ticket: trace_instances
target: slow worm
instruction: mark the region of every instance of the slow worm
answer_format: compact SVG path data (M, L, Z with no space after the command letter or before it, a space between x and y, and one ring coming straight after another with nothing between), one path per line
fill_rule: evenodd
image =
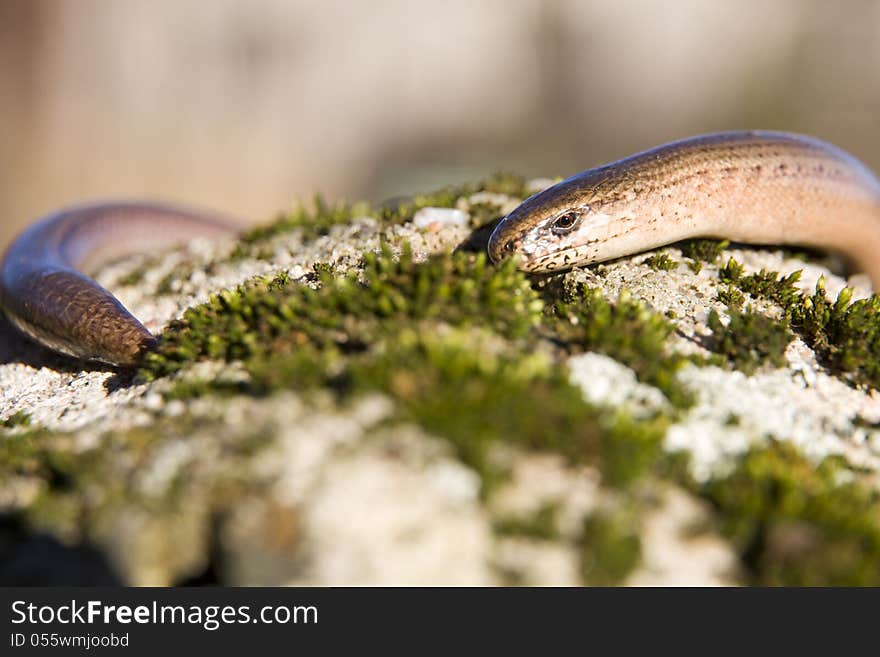
M667 144L612 163L586 170L531 196L500 222L489 239L488 251L493 260L517 254L522 270L545 272L617 258L693 237L720 237L743 243L800 245L840 251L870 275L875 290L880 290L880 182L870 169L845 151L815 138L782 132L739 131L702 135Z
M551 271L628 255L692 237L723 237L746 243L804 245L842 251L870 274L875 289L880 289L880 180L854 157L830 144L809 137L779 132L719 132L674 142L577 174L527 199L499 223L489 240L489 255L494 261L518 253L520 267L529 271ZM201 237L213 238L235 234L231 223L194 211L154 203L108 203L72 207L46 217L25 230L9 247L0 266L0 305L11 322L27 335L50 348L78 358L125 366L133 365L157 343L153 336L116 298L86 274L112 259Z
M217 238L234 234L232 223L199 212L162 204L126 202L83 205L69 208L50 215L30 226L10 244L0 265L0 304L8 319L22 332L49 348L79 358L123 366L135 365L144 353L156 346L155 338L115 297L86 274L111 261L136 252L144 252L202 238Z

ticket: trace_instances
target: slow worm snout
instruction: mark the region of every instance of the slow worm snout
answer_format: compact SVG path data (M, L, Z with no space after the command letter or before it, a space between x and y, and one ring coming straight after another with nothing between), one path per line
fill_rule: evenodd
M128 254L166 247L203 237L216 238L235 234L233 223L195 211L161 204L128 202L85 205L69 208L48 216L29 227L14 240L7 250L0 266L0 305L10 321L24 333L49 348L78 358L125 366L135 365L144 353L156 346L155 338L116 298L86 274L103 264Z
M579 173L525 200L497 226L489 241L489 252L494 261L518 253L521 268L531 271L551 271L629 255L691 237L716 237L757 244L795 244L845 252L870 275L875 289L880 291L880 181L866 166L840 148L810 137L781 132L742 131L710 134L677 141Z

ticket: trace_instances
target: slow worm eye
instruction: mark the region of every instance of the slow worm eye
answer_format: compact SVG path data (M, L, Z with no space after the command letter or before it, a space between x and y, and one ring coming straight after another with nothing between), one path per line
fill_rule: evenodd
M574 211L566 211L554 219L550 226L551 230L556 234L564 234L569 232L575 228L579 222L581 217L581 213Z

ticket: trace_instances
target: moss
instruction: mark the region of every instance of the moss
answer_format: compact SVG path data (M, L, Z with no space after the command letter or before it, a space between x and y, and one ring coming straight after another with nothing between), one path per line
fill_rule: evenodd
M120 277L115 280L115 286L119 287L134 286L140 284L145 278L147 272L156 265L155 261L149 261Z
M798 270L784 277L777 272L761 269L759 273L740 277L734 282L742 291L750 294L754 297L763 298L771 301L785 309L789 308L800 299L801 293L796 284L800 279L802 271Z
M0 426L7 428L26 427L31 424L31 415L25 411L18 411L11 414L4 419L0 421Z
M310 204L298 204L289 211L278 216L275 221L267 225L255 227L244 234L232 255L233 258L249 256L254 254L253 246L265 241L279 234L296 230L300 231L304 240L311 240L328 234L333 227L350 222L357 217L372 214L372 208L366 203L351 204L344 201L329 203L321 195L315 195Z
M738 262L733 258L729 258L727 262L719 270L719 277L722 282L730 284L736 284L743 275L744 269L743 265Z
M599 469L606 484L623 486L636 479L661 456L661 441L668 423L665 418L637 421L622 413L610 414L585 403L580 389L569 382L566 370L553 367L548 357L539 354L525 355L515 352L493 354L489 344L476 339L473 333L454 331L444 336L431 332L398 336L393 345L386 345L377 356L354 362L347 374L349 390L385 390L398 402L403 417L452 442L459 458L480 474L487 489L506 478L505 467L497 462L497 449L506 446L561 454L573 463L591 463Z
M156 285L155 292L158 296L168 295L174 293L174 282L187 279L193 274L193 264L188 262L183 262L173 267Z
M187 400L202 397L207 395L228 394L242 394L252 391L252 387L243 381L232 381L212 379L192 378L185 378L175 382L163 395L167 400Z
M468 205L469 224L471 228L480 228L491 224L504 216L498 205L493 203L481 202L479 203L472 203Z
M479 191L483 191L493 193L504 194L513 197L523 198L528 195L526 186L528 182L524 176L512 172L504 171L500 171L492 174L480 182L477 186Z
M693 259L688 259L686 263L688 267L694 274L698 274L702 271L703 265L702 261Z
M212 297L209 302L186 312L182 321L174 323L163 336L160 349L146 357L140 376L148 379L175 371L195 359L206 358L231 360L283 355L300 349L307 344L320 348L336 347L344 352L357 352L398 331L405 322L432 319L456 325L488 326L509 338L523 337L539 322L542 302L512 261L499 267L490 267L485 256L463 253L433 257L423 264L414 263L408 247L397 259L386 245L381 254L365 254L363 271L354 270L341 276L322 268L313 274L319 289L285 283L285 278L262 278Z
M560 301L555 302L545 322L555 335L573 351L588 350L605 354L629 366L640 381L653 385L662 390L673 405L683 408L693 404L693 396L677 381L676 374L687 359L677 354L667 352L668 337L675 331L675 325L658 313L651 311L641 303L631 299L627 293L621 293L617 303L611 303L603 297L600 291L579 283L567 286Z
M719 270L719 277L722 282L727 283L729 291L734 285L742 292L750 294L754 298L760 298L768 300L787 310L797 303L802 295L797 285L801 277L801 270L797 270L786 276L781 276L778 272L761 269L757 274L744 275L744 267L731 257L726 264Z
M447 187L428 194L420 194L404 199L382 205L379 209L379 217L384 223L397 224L411 220L417 211L426 207L453 208L461 197L466 196L478 191L477 187L463 185L456 187Z
M731 307L728 312L729 320L728 325L723 324L717 311L712 310L708 318L708 325L714 336L714 350L723 356L737 369L751 375L762 365L768 363L779 368L785 364L784 353L793 336L784 324L748 309L742 310Z
M266 248L267 241L283 233L298 231L305 242L327 235L334 227L346 224L358 217L371 216L386 225L403 223L412 219L417 211L426 207L453 208L461 198L482 191L505 194L518 199L526 195L526 179L519 175L507 172L498 172L476 183L445 187L432 192L391 200L376 206L363 202L352 203L344 202L331 203L317 194L310 203L297 205L287 212L281 214L272 222L246 232L229 257L234 260L249 257L268 259L272 257L272 251ZM490 204L476 204L471 209L471 222L474 227L479 227L501 216L498 209Z
M733 542L749 572L749 583L758 585L811 586L844 585L877 586L880 582L880 499L872 485L852 478L852 470L843 465L839 458L827 458L817 466L802 456L787 442L772 442L765 446L753 448L740 459L731 474L712 480L698 488L698 493L715 505L723 533Z
M716 299L729 307L730 309L737 310L741 309L745 301L745 297L742 291L732 285L727 285L725 288L717 290Z
M812 295L803 295L797 286L802 272L796 271L787 276L782 276L776 272L762 270L756 274L744 275L742 266L731 258L719 273L721 280L729 284L727 290L718 292L719 300L725 301L731 309L736 309L742 304L732 286L755 297L771 301L782 307L784 315L779 324L797 333L816 353L821 362L831 370L845 375L851 382L876 388L880 387L880 331L877 320L880 309L880 299L877 295L851 303L853 290L845 288L834 301L829 300L826 293L824 279L820 279ZM771 341L778 346L781 338Z
M730 411L724 421L724 426L740 426L741 422L740 416Z
M692 239L681 242L677 244L684 257L697 261L713 263L718 259L720 255L729 245L729 240L697 239Z
M529 450L560 453L572 463L589 463L599 468L607 485L627 486L662 458L661 442L669 420L663 416L638 421L621 412L611 413L585 403L581 390L570 383L565 370L554 367L547 355L500 348L491 333L457 329L441 330L426 325L402 331L359 355L345 355L307 348L283 357L249 362L252 386L261 392L289 386L300 390L312 387L330 387L343 399L378 390L390 395L397 403L397 421L415 422L432 434L450 441L459 459L474 469L481 477L486 494L507 477L506 465L498 459L499 449L514 446Z
M867 385L877 389L880 385L880 296L876 295L850 303L853 291L849 288L843 289L834 302L827 298L824 285L824 279L820 279L813 294L802 299L789 310L791 325L816 352L822 362L834 370L844 373L853 383Z
M670 271L676 268L679 263L664 252L665 253L657 253L647 258L644 262L646 264L653 269L659 271Z
M190 525L180 521L180 517L196 515L208 523L209 507L219 508L236 502L244 488L258 488L264 483L249 475L244 462L268 444L268 435L256 429L248 433L231 435L204 419L180 416L158 421L152 426L105 432L87 445L73 433L59 433L42 430L9 436L0 443L0 486L13 490L25 481L36 494L19 513L31 527L50 533L67 543L88 542L98 545L115 542L119 519L126 514L137 513L166 524L168 532L186 531ZM200 439L216 447L215 459L195 463L193 467L182 466L166 480L150 477L170 449L179 454L183 436L187 445Z
M609 586L621 584L634 570L641 560L641 548L639 516L630 509L624 508L609 512L598 512L590 515L584 521L580 543L580 569L583 582L588 585L599 586Z
M555 365L545 351L533 349L548 326L572 326L572 317L580 323L574 337L582 343L602 346L629 360L647 380L660 384L675 400L674 373L662 370L679 361L662 355L662 340L671 330L665 319L628 300L611 305L594 292L561 315L543 317L544 302L512 261L492 268L484 256L465 253L435 256L422 263L414 262L408 248L397 259L387 247L379 254L366 254L362 270L342 273L320 268L313 275L317 289L279 277L259 279L237 289L224 292L190 311L163 336L159 351L147 357L140 376L150 378L174 372L196 358L241 359L249 377L245 382L181 381L168 394L185 399L212 389L267 394L282 387L303 390L318 387L333 389L343 399L379 389L398 401L398 419L415 422L452 443L461 459L482 475L486 490L506 475L494 458L498 448L504 445L561 453L571 461L597 464L609 484L625 485L658 459L666 418L638 422L623 414L608 414L585 403L580 389L569 383L567 369ZM633 340L621 336L628 330L636 333Z
M493 523L493 528L496 534L503 536L509 536L524 537L539 540L554 540L560 537L558 522L560 508L557 503L547 503L542 505L532 513L520 515L506 515L496 519Z
M744 275L742 266L731 258L719 273L721 280L728 283L727 289L718 291L718 299L726 303L734 311L740 308L744 298L734 287L756 298L766 299L780 306L784 313L775 332L766 321L754 320L750 329L760 339L760 333L770 339L763 341L766 347L778 352L782 338L771 334L790 330L800 336L816 353L820 361L832 371L842 374L852 383L880 388L880 329L877 322L880 311L880 296L876 295L851 303L853 291L845 287L834 301L830 300L826 294L824 278L820 278L812 295L803 295L797 286L802 272L796 271L786 276L765 269L753 275Z

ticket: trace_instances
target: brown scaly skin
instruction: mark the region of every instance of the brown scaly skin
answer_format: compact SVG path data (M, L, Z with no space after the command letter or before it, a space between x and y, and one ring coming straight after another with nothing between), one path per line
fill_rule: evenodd
M83 272L130 253L168 246L201 237L216 238L235 234L231 223L197 212L155 203L118 202L77 206L50 215L29 227L9 246L0 265L0 306L10 321L25 334L51 349L82 359L122 366L136 365L145 352L156 347L156 339L115 297Z
M692 237L716 237L757 244L796 244L840 251L852 257L871 277L875 289L880 289L880 180L854 157L830 144L809 137L782 132L744 131L709 134L671 143L577 174L527 199L497 226L487 246L493 261L516 254L522 269L537 272L557 270L617 258Z

